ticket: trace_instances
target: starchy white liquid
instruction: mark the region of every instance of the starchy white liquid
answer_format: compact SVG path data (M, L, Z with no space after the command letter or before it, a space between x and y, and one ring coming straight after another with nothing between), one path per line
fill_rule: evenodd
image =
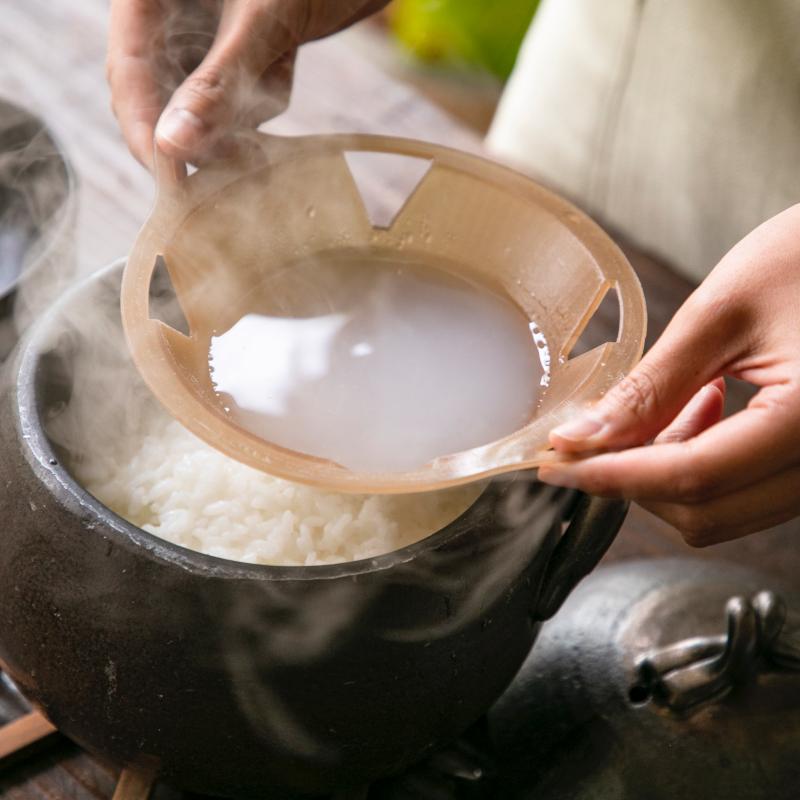
M399 254L389 258L357 253L305 261L272 279L260 294L272 307L266 312L253 310L211 339L209 359L212 381L224 407L239 425L266 440L289 449L333 460L351 469L366 472L393 472L417 468L437 457L483 445L516 431L531 418L546 380L541 340L538 348L529 321L511 301L490 290Z

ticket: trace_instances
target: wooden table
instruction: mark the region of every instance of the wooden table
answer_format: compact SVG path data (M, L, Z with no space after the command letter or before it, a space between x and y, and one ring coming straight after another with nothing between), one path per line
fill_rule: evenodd
M59 136L75 166L80 182L80 210L77 228L78 272L88 273L126 254L150 205L153 188L150 176L128 155L111 114L103 70L107 10L105 0L80 0L5 2L0 20L0 44L5 68L0 73L0 95L23 104L44 117ZM380 132L423 138L478 153L482 147L478 137L404 86L390 80L352 51L346 36L311 45L300 54L293 104L288 114L271 125L274 131L285 133L349 131ZM725 559L763 568L774 575L790 578L800 574L800 525L794 522L771 531L703 551L690 551L673 529L636 506L606 559L680 555ZM33 800L37 798L111 798L117 775L63 740L58 745L0 775L0 796L9 800ZM654 340L692 288L688 282L633 247L622 244L644 285L650 317L648 344ZM0 690L0 721L13 719L22 709L6 690ZM598 343L615 335L608 317L593 330ZM733 406L741 407L747 393L736 389ZM177 797L163 786L157 790L156 798Z

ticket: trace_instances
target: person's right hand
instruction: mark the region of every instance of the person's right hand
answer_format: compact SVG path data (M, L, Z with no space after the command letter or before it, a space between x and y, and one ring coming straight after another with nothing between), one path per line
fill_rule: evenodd
M680 530L690 545L703 546L733 539L771 527L800 515L800 223L800 203L762 224L733 248L678 311L664 333L635 369L595 404L551 433L551 443L566 459L539 469L539 478L548 483L581 489L588 493L635 500ZM760 389L745 409L721 421L724 398L720 378L727 375L743 380Z
M244 127L254 127L283 110L288 102L294 56L298 45L338 30L381 8L388 0L112 0L107 69L114 112L131 151L145 166L152 167L154 133L158 147L172 157L193 163L207 158L230 131Z

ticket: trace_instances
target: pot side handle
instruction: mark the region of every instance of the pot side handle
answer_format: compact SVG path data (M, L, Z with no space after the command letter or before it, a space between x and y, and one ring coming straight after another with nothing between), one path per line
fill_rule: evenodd
M640 704L651 700L668 711L685 716L721 699L736 687L750 680L760 671L800 672L800 620L790 615L783 600L772 591L761 591L750 599L739 596L731 597L726 603L727 633L716 636L693 637L650 651L639 658L636 665L637 680L628 695Z
M627 514L629 502L595 497L580 493L575 511L566 531L559 540L549 561L534 610L533 618L544 621L553 616L579 581L593 570L613 542Z

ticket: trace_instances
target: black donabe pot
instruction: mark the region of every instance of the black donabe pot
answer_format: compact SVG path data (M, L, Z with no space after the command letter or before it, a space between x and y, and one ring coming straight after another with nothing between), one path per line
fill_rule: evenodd
M523 478L491 483L466 514L426 540L383 557L334 566L287 568L248 565L202 555L165 542L122 520L81 488L61 464L43 429L42 418L59 412L72 389L62 359L77 342L65 322L87 300L116 307L121 268L118 264L66 294L25 340L8 372L0 400L1 485L0 514L6 525L0 559L0 656L12 678L64 733L89 750L124 764L153 768L165 780L186 788L236 797L290 797L361 785L399 770L458 735L498 698L525 658L543 618L551 615L578 580L593 567L621 526L624 504L582 498L568 531L561 536L560 510L551 493Z

